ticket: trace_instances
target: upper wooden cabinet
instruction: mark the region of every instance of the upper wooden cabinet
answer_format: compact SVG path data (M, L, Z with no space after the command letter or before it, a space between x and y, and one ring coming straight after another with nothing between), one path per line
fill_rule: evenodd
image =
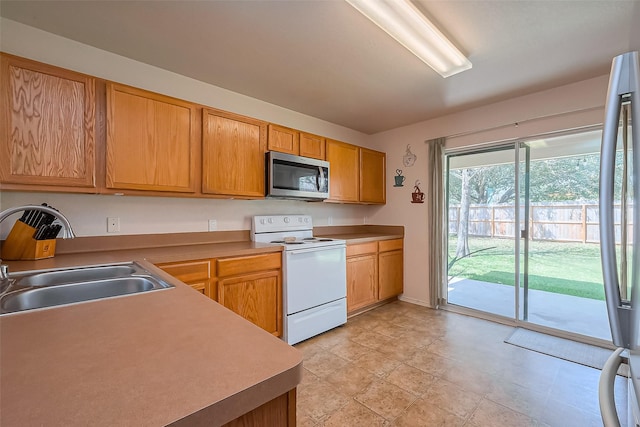
M348 202L359 202L359 154L358 147L353 145L328 139L326 142L326 158L330 163L330 200Z
M300 156L302 156L322 160L326 160L326 141L323 137L307 133L300 132Z
M293 129L287 128L269 123L268 128L268 150L276 151L294 155L299 155L299 132Z
M318 159L324 161L326 156L325 139L320 136L303 132L273 124L268 124L268 150L281 152L289 154Z
M202 173L203 185L202 189L203 193L260 198L265 196L265 159L267 132L267 123L258 120L234 114L212 109L203 109L203 169Z
M107 86L107 134L106 157L106 188L179 192L196 192L196 160L200 145L198 140L197 123L197 107L193 104L161 95L109 82Z
M370 203L384 204L386 200L385 175L386 177L386 155L385 153L364 148L360 148L359 183L359 202Z
M96 192L90 188L95 187L95 80L89 76L5 54L0 54L0 180L5 188L26 189L29 185L55 186L54 191L69 191Z
M384 153L333 140L326 140L326 156L330 164L330 201L370 203L384 204L386 200L385 188L386 164L386 154Z

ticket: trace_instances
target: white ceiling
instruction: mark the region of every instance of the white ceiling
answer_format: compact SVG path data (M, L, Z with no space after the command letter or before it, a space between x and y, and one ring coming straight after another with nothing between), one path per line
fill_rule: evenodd
M557 0L449 0L443 1L413 0L468 57L474 66L471 70L444 79L342 0L130 1L12 1L0 0L0 16L271 103L370 134L417 122L453 112L593 77L607 73L613 56L631 50L640 50L640 0L561 1Z

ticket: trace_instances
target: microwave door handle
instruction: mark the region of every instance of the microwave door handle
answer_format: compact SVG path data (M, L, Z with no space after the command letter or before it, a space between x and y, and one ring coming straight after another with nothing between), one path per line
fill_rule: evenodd
M319 166L318 169L318 176L317 174L316 179L317 191L319 192L321 188L321 183L324 179L324 173L323 168Z

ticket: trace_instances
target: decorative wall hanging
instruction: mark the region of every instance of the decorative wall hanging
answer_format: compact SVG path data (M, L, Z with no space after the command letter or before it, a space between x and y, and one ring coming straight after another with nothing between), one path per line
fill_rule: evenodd
M424 200L425 194L420 190L419 185L421 185L420 181L416 180L414 187L414 190L412 194L412 199L411 203L424 203Z
M417 159L417 156L411 152L410 147L408 143L405 154L403 157L403 165L406 167L410 167L414 165Z
M400 169L396 169L396 176L394 177L395 181L394 187L403 187L403 184L406 178L406 177L402 175L403 171Z

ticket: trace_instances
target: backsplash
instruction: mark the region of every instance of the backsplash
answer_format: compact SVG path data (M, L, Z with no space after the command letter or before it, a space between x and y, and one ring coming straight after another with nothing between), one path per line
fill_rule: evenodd
M209 220L216 220L217 230L250 230L250 218L255 215L278 214L306 214L311 215L316 226L337 225L357 225L367 223L369 219L381 206L356 205L269 199L261 200L196 199L165 197L148 197L22 192L3 192L0 201L0 210L19 205L46 203L57 207L70 221L77 236L87 236L196 232L209 231ZM120 233L107 233L107 217L120 219ZM5 239L14 221L10 218L1 225L0 238Z

